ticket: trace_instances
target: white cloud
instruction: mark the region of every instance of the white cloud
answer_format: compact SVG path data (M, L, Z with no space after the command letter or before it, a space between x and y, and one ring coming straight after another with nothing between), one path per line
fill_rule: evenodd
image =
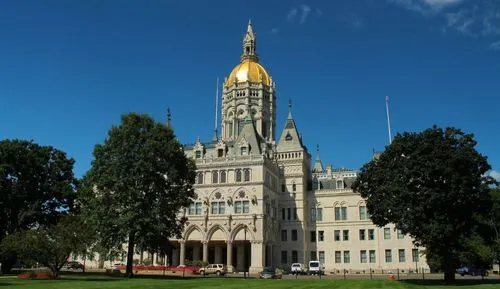
M489 176L493 178L497 181L500 182L500 172L492 170L492 171L489 172ZM497 42L497 43L500 49L500 41Z
M494 50L499 50L500 52L500 40L492 43L491 43L489 47ZM497 180L500 181L499 177L499 173L495 171L491 172L493 173L497 176Z
M313 9L309 6L305 4L303 4L297 7L292 7L288 12L286 17L287 21L292 22L298 21L300 24L304 24L306 22L313 11ZM323 13L323 11L318 8L317 7L314 11L313 15L320 17Z
M352 18L351 24L356 28L360 29L364 27L365 25L365 20L359 16L357 15L353 15Z
M462 2L462 0L388 0L389 2L394 3L407 9L419 12L426 15L435 14L447 7L451 6L456 5Z
M306 21L309 14L311 10L311 8L309 6L305 5L301 5L300 7L301 9L301 13L300 22L302 25Z
M278 28L272 28L270 31L271 34L275 34L279 33L280 29Z
M298 14L298 10L297 8L294 8L290 9L287 15L287 19L288 21L293 22L295 18Z

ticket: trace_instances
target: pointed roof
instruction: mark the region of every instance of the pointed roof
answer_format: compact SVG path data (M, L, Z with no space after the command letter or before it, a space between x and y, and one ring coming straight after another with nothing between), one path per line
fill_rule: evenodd
M244 124L242 129L236 141L236 146L239 147L243 143L248 143L250 148L248 154L259 155L261 154L261 151L259 137L250 114L250 110L247 110L247 114L244 120Z
M277 148L281 151L288 150L296 150L305 149L302 143L302 140L300 136L291 112L291 99L289 102L289 111L287 119L285 125L284 129L279 140Z
M319 145L317 145L317 152L315 161L314 165L313 172L318 172L316 173L323 172L323 168L322 163L320 157L319 149Z

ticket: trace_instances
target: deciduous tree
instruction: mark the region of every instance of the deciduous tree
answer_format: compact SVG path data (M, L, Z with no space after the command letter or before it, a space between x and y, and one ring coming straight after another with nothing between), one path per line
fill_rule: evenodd
M435 126L420 133L411 133L407 132L397 135L394 140L379 157L374 159L363 166L353 187L365 199L372 221L380 227L394 222L396 227L414 238L417 244L424 246L434 254L441 256L444 264L445 280L450 283L455 277L455 268L458 258L457 253L463 249L463 237L472 235L475 231L476 215L491 210L490 185L494 183L493 179L484 175L490 168L486 157L475 150L476 142L471 134L467 134L456 128L441 129Z
M64 152L49 146L41 146L31 141L17 140L2 140L0 144L0 243L4 237L17 231L24 230L38 226L56 224L60 217L66 214L72 209L77 182L73 174L73 168L74 160L67 157ZM6 271L10 270L15 255L7 254L0 260L3 264L2 269Z
M123 244L127 243L127 275L132 276L134 246L139 245L143 248L154 250L168 245L168 239L181 233L186 219L179 212L190 204L190 200L194 195L192 186L195 176L194 163L187 159L171 128L156 122L149 116L132 113L123 116L120 126L113 126L104 142L95 146L92 166L85 177L85 196L82 200L82 207L86 215L94 224L99 236L98 246L107 250L120 250Z
M94 235L87 225L80 216L67 215L61 218L57 224L45 227L39 227L18 232L8 235L2 242L2 251L15 252L22 260L38 262L41 265L50 269L54 277L57 278L62 267L65 264L72 253L84 251L92 242Z

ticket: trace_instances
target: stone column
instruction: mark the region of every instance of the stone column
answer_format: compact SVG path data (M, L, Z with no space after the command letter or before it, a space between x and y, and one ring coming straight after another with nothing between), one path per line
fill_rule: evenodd
M203 261L208 262L208 241L203 241Z
M233 252L232 242L228 241L227 244L227 259L226 264L228 272L231 272L231 274L234 270L232 262L232 250Z
M251 263L250 272L253 273L257 273L263 270L264 265L265 267L266 249L265 251L266 246L264 245L262 241L252 241L251 244Z
M179 265L185 265L185 242L186 241L183 240L179 241L180 245L180 256Z

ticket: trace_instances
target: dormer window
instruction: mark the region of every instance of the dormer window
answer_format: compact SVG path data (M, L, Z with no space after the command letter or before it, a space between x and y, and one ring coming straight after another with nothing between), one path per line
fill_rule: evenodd
M288 131L286 136L285 137L286 142L287 141L291 141L293 139L289 132Z
M197 159L201 158L202 154L201 150L197 150L195 153L195 158Z
M218 149L217 151L217 155L219 158L224 156L224 150L222 149Z
M248 155L248 148L246 147L241 147L240 150L241 155L244 156Z

